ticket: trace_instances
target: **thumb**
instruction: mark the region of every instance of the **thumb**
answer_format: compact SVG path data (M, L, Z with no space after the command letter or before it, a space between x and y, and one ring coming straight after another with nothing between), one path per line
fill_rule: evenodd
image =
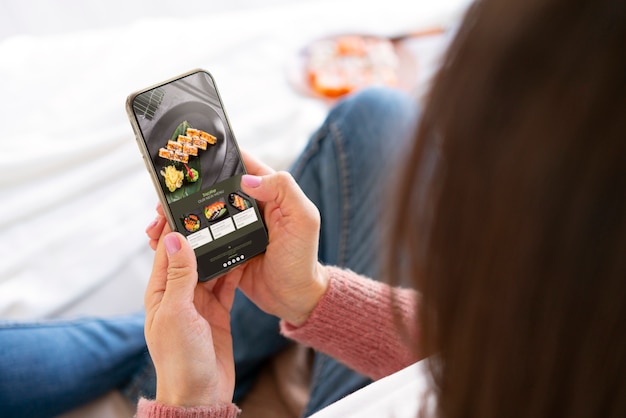
M283 215L297 214L301 216L305 216L310 215L315 218L317 213L317 210L313 203L308 199L295 180L288 172L280 171L263 176L244 175L241 182L242 190L249 195L261 202L268 203L272 203L279 206Z
M197 263L194 252L186 239L179 233L173 232L166 235L163 240L168 259L167 276L166 284L163 299L176 303L184 303L193 300L194 292L198 280Z

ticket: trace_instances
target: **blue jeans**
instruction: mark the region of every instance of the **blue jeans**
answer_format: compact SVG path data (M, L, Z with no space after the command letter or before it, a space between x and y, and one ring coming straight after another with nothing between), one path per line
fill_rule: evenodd
M393 203L385 198L392 187L395 164L413 130L417 114L415 100L397 91L376 88L364 91L338 102L290 170L307 195L319 208L322 220L319 259L326 264L341 266L371 277L379 277L380 236ZM0 415L4 417L49 417L74 408L115 388L122 388L129 397L140 395L151 397L154 391L154 376L143 338L143 313L128 317L113 319L86 319L77 321L34 324L7 324L0 328ZM237 380L234 401L241 398L251 386L264 362L289 342L278 333L278 319L261 311L239 292L231 313ZM368 384L369 380L322 353L314 353L310 399L303 415L308 415Z
M145 362L147 350L143 334L144 314L95 320L90 318L70 321L48 321L37 323L3 323L0 328L0 416L7 418L20 417L52 417L88 402L127 382L132 375L138 372Z

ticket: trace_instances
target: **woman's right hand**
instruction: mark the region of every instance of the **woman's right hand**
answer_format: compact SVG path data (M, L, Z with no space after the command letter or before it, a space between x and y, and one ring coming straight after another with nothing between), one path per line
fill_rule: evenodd
M328 276L326 270L318 261L318 248L320 221L320 215L316 207L307 197L290 174L286 172L276 172L258 161L248 154L242 152L249 174L243 176L241 185L244 192L258 201L266 223L269 235L269 243L265 253L252 259L229 274L239 275L239 287L257 306L268 313L275 315L294 325L298 326L304 323L328 287Z

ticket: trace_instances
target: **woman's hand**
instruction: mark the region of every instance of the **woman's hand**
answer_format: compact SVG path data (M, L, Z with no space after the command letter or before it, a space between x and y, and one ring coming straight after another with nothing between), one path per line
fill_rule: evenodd
M148 347L155 366L157 378L156 400L161 403L176 406L202 406L232 403L235 377L230 328L230 312L237 284L236 278L227 276L198 285L195 255L185 238L177 233L171 233L168 226L163 223L161 237L157 243L153 270L145 294L146 319L145 334ZM148 229L153 233L158 225Z
M149 246L153 249L151 250L156 250L160 238L167 223L167 221L160 203L158 203L156 208L157 214L155 218L148 226L145 231L148 236L149 240Z
M327 272L318 261L318 249L320 218L318 210L299 187L291 175L285 172L275 172L246 153L242 153L249 173L242 178L242 190L259 202L269 233L269 244L265 253L250 260L238 269L233 270L230 274L238 276L240 289L258 306L265 311L298 326L305 322L328 287L328 279Z

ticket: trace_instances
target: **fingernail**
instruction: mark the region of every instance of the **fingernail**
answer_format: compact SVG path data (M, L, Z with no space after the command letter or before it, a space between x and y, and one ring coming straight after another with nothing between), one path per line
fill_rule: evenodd
M247 174L242 175L242 183L247 186L252 188L256 188L260 186L261 182L261 177Z
M177 252L181 249L181 244L178 237L174 234L169 234L164 237L164 243L166 250L169 256L170 255L174 254Z
M146 228L146 232L147 231L153 228L157 225L158 221L158 219L154 219Z

